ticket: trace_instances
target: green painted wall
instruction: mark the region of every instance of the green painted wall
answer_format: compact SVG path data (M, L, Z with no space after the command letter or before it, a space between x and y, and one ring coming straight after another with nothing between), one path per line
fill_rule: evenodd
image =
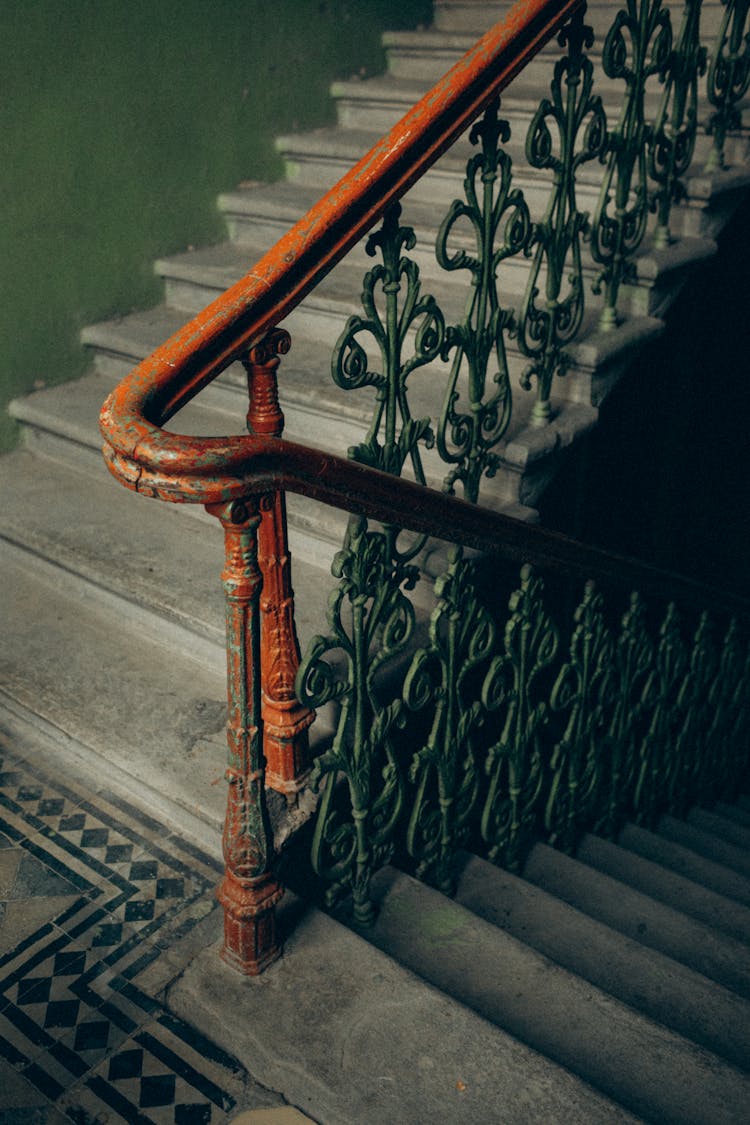
M151 272L155 256L222 239L223 225L214 205L217 193L246 178L276 179L282 170L271 141L278 132L314 127L334 118L327 87L334 77L380 72L384 66L379 32L430 21L431 0L2 0L0 18L0 449L12 446L16 427L4 410L9 399L36 386L77 377L88 363L77 336L84 324L159 301L160 285Z

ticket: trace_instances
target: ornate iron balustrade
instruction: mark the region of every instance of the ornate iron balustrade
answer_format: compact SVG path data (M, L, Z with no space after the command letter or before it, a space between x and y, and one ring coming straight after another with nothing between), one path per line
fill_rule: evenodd
M528 361L521 385L538 387L531 425L548 424L553 377L568 370L591 286L606 290L600 326L611 330L619 321L618 297L633 275L650 208L657 210L656 245L669 241L671 205L681 198L697 131L696 86L704 63L696 0L688 0L676 45L661 0L628 0L603 42L604 73L625 85L619 122L608 125L578 0L526 0L495 28L243 279L137 368L110 397L101 412L107 464L124 485L161 500L204 504L224 527L229 691L229 795L224 837L225 958L244 973L259 973L279 952L272 919L278 897L264 793L266 785L291 796L311 779L321 790L312 861L336 897L350 893L361 922L372 916L368 885L374 869L398 854L441 887L450 888L455 851L468 842L509 866L518 866L533 832L569 849L587 827L613 833L626 815L649 823L662 809L680 810L696 794L726 792L743 766L737 751L747 733L747 638L732 624L722 639L712 618L701 617L689 637L671 599L745 612L729 598L516 522L476 504L487 479L498 471L513 407L509 360L511 348ZM376 262L364 278L363 315L350 318L333 354L332 377L344 389L375 388L372 425L347 460L284 441L276 377L290 340L277 324L382 216L383 224L366 245ZM295 491L355 513L333 569L340 584L329 606L330 635L316 638L301 664L295 632L283 490ZM435 255L441 268L470 276L465 314L454 324L426 290L411 252L416 234L402 223L398 199L473 122L464 198L453 203L440 227ZM563 54L527 134L528 164L553 175L546 210L536 219L515 180L498 93L560 27ZM237 357L246 365L250 401L247 438L197 439L166 432L162 426ZM722 93L712 129L722 149L745 86L737 31L721 32L710 76ZM436 584L428 641L417 647L409 590L421 580L417 562L428 535L457 544ZM488 603L465 547L524 564L505 608ZM409 378L420 367L447 379L439 418L414 418L409 403ZM582 590L573 622L562 620L543 591L549 567L574 575ZM340 712L333 744L312 763L307 739L315 708L333 700ZM518 309L502 304L501 271L512 258L527 263L528 283ZM579 207L579 169L600 162L603 181L593 216ZM448 468L442 491L427 487L426 451L433 448ZM408 665L402 684L384 689L385 670L401 661ZM646 119L648 81L662 89L654 121ZM661 620L640 598L648 594L671 603ZM743 26L745 8L729 0L727 27ZM608 587L641 591L618 605ZM713 704L710 724L700 705L707 691ZM324 657L335 649L343 658L334 668Z

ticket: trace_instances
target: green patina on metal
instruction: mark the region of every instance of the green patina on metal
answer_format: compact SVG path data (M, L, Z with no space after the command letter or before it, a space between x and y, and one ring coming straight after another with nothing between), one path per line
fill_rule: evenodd
M670 55L666 71L665 85L648 152L648 174L659 186L651 195L651 206L657 213L657 225L654 235L654 246L664 248L671 240L669 224L672 205L685 198L686 190L682 180L692 162L697 134L697 113L698 79L706 70L706 49L700 45L700 24L701 0L685 0L682 23L676 45Z
M615 837L630 812L635 781L639 742L646 703L646 688L653 661L653 647L648 633L645 609L639 594L633 592L627 609L622 618L612 654L614 666L612 698L606 735L602 742L604 776L599 787L599 808L594 824L595 829L610 837Z
M607 77L624 81L623 105L618 123L609 136L607 165L591 229L591 252L601 269L595 284L595 293L604 289L605 303L600 322L604 330L616 326L618 298L622 284L636 280L634 257L645 235L648 215L647 150L652 138L652 130L645 117L644 100L647 81L655 75L664 81L671 56L672 34L669 14L659 0L627 0L626 8L619 10L603 44L602 65Z
M532 167L552 171L553 184L544 218L534 226L531 244L533 262L519 318L518 344L530 363L522 376L522 387L530 389L533 378L537 383L537 399L532 412L532 424L545 425L551 416L550 395L554 375L564 375L570 361L564 348L574 339L581 326L585 305L580 243L588 224L588 216L578 209L576 198L576 175L582 164L603 156L607 141L606 119L599 95L593 95L593 66L582 50L592 45L593 34L578 15L560 34L560 44L568 47L567 55L556 62L551 87L552 98L543 98L531 122L526 141L526 158Z
M329 904L350 895L356 920L366 924L375 916L370 890L373 872L392 860L403 860L441 890L453 890L459 849L468 846L517 871L535 838L571 851L588 830L615 837L627 818L652 826L664 812L683 813L696 799L726 796L744 773L750 729L750 651L735 622L717 647L715 625L705 613L691 630L674 608L648 607L637 592L625 599L588 581L572 615L527 564L503 611L489 609L486 566L454 547L436 583L427 640L418 638L410 591L417 583L426 537L353 517L332 571L339 584L329 600L329 634L314 638L297 674L296 691L304 706L334 708L334 736L312 774L321 793L312 847L313 867L327 884ZM633 260L646 231L649 207L657 212L655 244L668 243L671 206L685 196L682 181L695 147L697 81L706 61L699 40L700 0L687 0L677 44L661 0L626 0L603 44L603 70L625 85L620 121L611 133L593 82L590 30L577 15L559 36L567 52L555 65L551 86L532 119L525 144L530 165L553 173L544 218L532 225L523 192L513 186L508 127L495 98L471 132L463 199L454 200L439 229L435 258L445 271L466 271L468 292L462 320L451 324L432 296L423 293L412 228L400 224L400 206L391 206L365 248L380 260L364 276L361 315L350 317L333 353L332 378L345 390L374 390L374 408L366 436L348 455L364 465L426 484L423 451L433 446L449 468L444 489L476 502L483 480L496 472L512 409L506 339L515 335L528 364L521 384L538 384L532 423L548 422L553 378L565 372L585 314L582 253L586 237L600 272L593 288L606 290L601 327L615 325L620 287L635 276ZM439 419L413 418L409 402L411 375L421 367L448 378ZM501 306L498 274L502 262L523 252L531 261L528 284L518 313ZM580 166L599 159L606 168L592 221L576 201ZM644 92L647 81L664 86L653 126L644 117ZM750 0L727 9L744 25Z
M465 270L470 274L471 284L463 321L448 328L442 357L452 361L437 431L437 447L443 461L454 466L444 481L446 490L452 494L456 481L462 481L464 499L477 502L482 476L494 476L500 460L494 450L509 425L513 406L503 333L513 331L514 319L512 311L502 309L498 300L497 271L503 261L526 247L532 224L522 192L512 186L512 160L499 146L510 139L509 123L498 118L499 99L495 100L471 130L469 142L482 148L469 159L464 184L465 200L454 200L439 230L436 245L437 262L447 271ZM469 223L477 247L475 256L460 248L449 250L451 235ZM461 380L466 377L465 391L461 391ZM489 379L491 364L497 369Z
M544 826L549 842L569 851L576 845L582 825L589 824L598 801L598 793L605 767L601 753L611 697L614 693L612 653L612 638L605 625L603 614L603 599L590 581L586 586L583 600L575 613L568 659L561 668L550 693L550 705L553 711L565 716L567 720L563 734L554 747L549 764L551 779L545 809Z
M297 673L296 688L298 700L316 709L333 700L340 708L332 746L314 763L313 780L322 790L312 849L314 870L330 883L329 903L348 891L353 895L355 917L362 922L372 921L373 909L369 894L371 874L391 858L395 845L395 831L404 807L404 781L393 746L393 732L402 722L403 703L397 697L383 703L378 690L378 674L406 650L414 630L414 609L402 589L414 587L419 573L397 550L395 528L369 532L365 519L352 519L344 546L334 560L333 575L341 580L329 601L328 618L331 634L314 637ZM328 653L338 653L343 670L324 659ZM337 777L346 778L348 799L337 789Z
M489 858L514 870L519 867L524 853L538 826L545 774L542 756L542 740L549 718L549 705L544 696L543 677L555 660L559 645L559 633L543 604L543 582L526 565L521 572L521 585L511 596L503 637L503 651L494 657L482 687L482 703L501 733L488 752L485 766L489 781L481 819L481 834L488 847Z
M453 862L457 849L467 842L475 820L480 796L480 766L476 735L483 720L483 711L476 689L477 671L491 657L495 636L494 620L475 592L472 562L463 559L460 549L454 549L448 567L435 584L436 605L430 618L429 645L416 651L404 683L403 699L412 712L428 709L433 717L427 739L411 760L410 779L416 786L407 833L407 851L417 862L417 874L448 892L454 887Z
M439 355L445 339L445 326L442 314L432 297L422 295L417 263L401 254L402 248L413 249L416 240L412 228L399 225L400 204L386 211L381 228L367 239L366 252L373 257L379 251L383 260L366 273L363 284L362 301L366 316L351 316L335 347L332 360L332 376L337 385L346 390L374 387L377 395L372 420L364 441L349 450L349 456L362 463L399 476L408 459L416 480L425 483L419 447L420 441L432 446L433 436L429 418L412 419L407 398L407 380L413 371L429 363ZM404 348L410 331L416 331L411 356L404 357ZM379 363L371 366L372 347Z
M724 0L725 10L720 29L712 52L707 81L707 97L715 109L708 123L708 131L714 135L714 143L706 166L709 171L725 167L725 145L728 132L741 126L741 115L738 104L750 88L750 25L747 20L750 13L750 0Z
M644 690L648 720L648 726L640 745L640 759L633 796L634 816L638 823L653 827L666 804L667 781L677 736L680 692L688 669L687 651L681 634L679 614L671 602L660 628L658 642L655 647L652 669Z

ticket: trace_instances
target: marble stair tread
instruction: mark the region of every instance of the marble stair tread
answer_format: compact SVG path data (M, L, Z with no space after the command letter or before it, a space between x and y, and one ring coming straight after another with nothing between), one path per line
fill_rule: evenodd
M686 818L688 823L704 831L713 833L719 836L728 843L739 848L750 851L750 826L743 826L726 817L717 809L712 810L700 808L694 808Z
M594 919L533 884L475 856L466 856L460 874L455 901L568 970L657 1022L717 1054L740 1069L747 1069L750 1062L750 1002L659 952L649 948Z
M474 1125L502 1118L504 1125L536 1125L540 1122L564 1122L568 1125L626 1125L640 1120L549 1059L542 1056L435 987L332 918L287 896L280 919L282 931L288 928L284 956L261 977L238 988L236 975L220 960L216 944L202 950L170 988L165 1003L177 1016L201 1011L202 1031L241 1061L251 1062L254 1077L327 1125L391 1125L395 1122L429 1122L433 1125ZM294 917L291 924L285 921L285 910Z
M627 824L618 836L618 844L633 853L660 865L708 888L723 896L737 901L750 908L750 879L715 860L709 859L684 845L633 824Z
M732 805L719 801L711 811L719 813L726 819L731 820L744 827L750 829L750 811L737 805Z
M577 859L645 894L739 940L750 944L750 908L704 885L600 837L586 834L576 850Z
M155 640L171 641L209 670L222 672L225 660L224 598L220 578L223 562L223 542L219 523L179 519L179 507L133 496L106 473L90 474L34 455L23 449L0 459L0 504L4 516L0 537L17 549L17 557L32 566L44 563L57 580L68 586L80 579L85 585L92 605L97 601ZM296 622L302 646L325 627L325 600L320 590L331 577L301 556L293 557L293 580L298 599ZM81 494L86 496L85 510L81 511Z
M629 289L636 310L615 330L603 332L598 329L598 312L594 306L589 308L581 334L570 350L575 365L591 372L615 359L619 353L647 341L664 329L658 318L648 313L648 305L656 301L662 308L689 267L713 255L717 246L712 239L690 237L660 251L645 249L637 260L642 282ZM197 313L229 286L240 280L267 249L266 244L225 243L160 259L156 265L157 272L168 282L167 303L189 315ZM328 340L332 348L348 317L363 314L360 299L364 265L370 267L373 260L357 261L362 248L357 248L328 274L283 323L295 338ZM465 292L444 276L423 278L423 289L434 295L448 322L462 319ZM527 363L512 339L506 345L512 378L517 378ZM513 307L517 297L509 290L498 293L501 307ZM561 397L568 397L567 380L557 380L556 391Z
M448 32L480 35L496 21L505 17L513 6L511 0L501 3L494 0L490 3L485 0L434 0L434 27ZM586 9L585 22L593 26L598 35L603 35L611 24L615 13L621 4L616 0L590 0ZM704 0L701 12L701 27L712 34L717 30L724 10L720 0ZM678 22L679 10L672 9L673 29Z
M210 672L185 650L143 635L124 615L105 609L88 584L68 582L60 569L41 566L0 539L3 562L2 607L3 632L1 653L0 726L18 738L32 739L64 762L68 759L181 834L218 857L226 794L222 780L226 753L226 688L223 667ZM54 606L53 613L39 613L44 604Z
M532 850L523 868L523 876L536 885L556 895L576 908L629 937L676 960L746 998L750 998L750 949L747 945L719 932L656 900L544 844L536 844Z
M663 816L657 827L657 833L674 842L682 844L707 858L731 868L746 878L750 878L750 852L718 836L714 830L708 831L670 816Z
M598 989L483 918L402 872L384 868L374 879L374 895L380 911L374 924L360 931L377 947L433 985L566 1069L633 1113L649 1120L711 1123L735 1120L750 1096L750 1076Z

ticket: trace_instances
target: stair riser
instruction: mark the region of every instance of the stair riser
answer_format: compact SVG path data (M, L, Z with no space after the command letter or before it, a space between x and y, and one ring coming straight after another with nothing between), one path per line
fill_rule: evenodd
M454 3L438 0L434 7L433 27L444 32L480 36L496 21L503 19L511 9L511 4L488 3L484 0L464 3ZM619 5L615 3L588 3L585 22L593 27L597 41L601 41L609 28ZM724 8L718 3L708 3L704 0L701 13L701 31L702 41L707 44L712 42L719 29ZM666 6L670 8L673 29L678 29L681 18L681 10L679 5L673 3Z
M383 135L392 128L410 108L410 103L383 101L368 97L367 92L363 91L361 97L348 94L336 96L337 119L342 128L367 130L377 135ZM525 142L533 114L533 108L517 109L502 104L500 115L510 123L512 139ZM747 145L747 133L742 131L728 136L725 150L726 162L730 165L742 162ZM705 163L712 149L713 139L701 129L696 138L694 160L699 167ZM610 107L608 119L612 125L617 119L616 109Z
M287 499L287 507L290 547L293 555L298 555L328 574L335 553L340 547L346 527L346 513L290 495ZM21 444L36 455L93 473L101 473L101 447L93 442L85 444L49 429L26 423L21 420ZM213 519L198 505L179 505L179 512L187 518L197 518L213 524Z

